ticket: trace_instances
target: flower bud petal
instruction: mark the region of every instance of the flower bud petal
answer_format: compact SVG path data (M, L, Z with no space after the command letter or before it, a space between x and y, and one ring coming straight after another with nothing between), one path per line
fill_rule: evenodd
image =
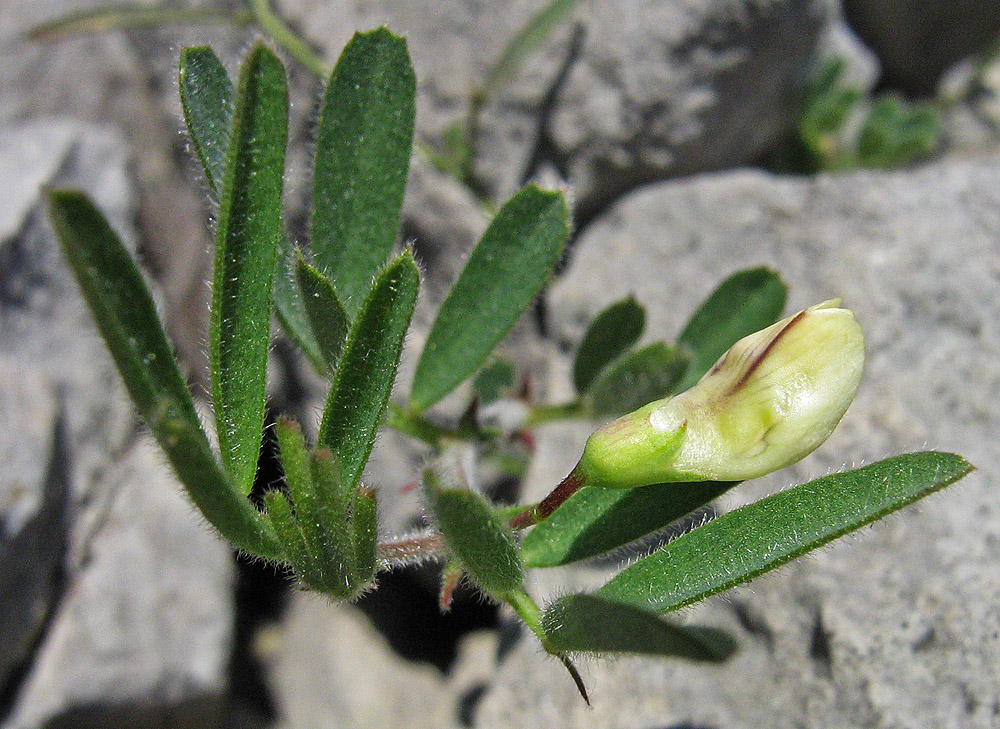
M601 428L590 437L578 468L588 485L627 488L653 483L701 480L737 481L757 477L799 461L818 447L829 436L850 405L860 381L864 360L864 336L851 311L841 308L839 299L819 304L738 341L690 390L674 397L654 402Z

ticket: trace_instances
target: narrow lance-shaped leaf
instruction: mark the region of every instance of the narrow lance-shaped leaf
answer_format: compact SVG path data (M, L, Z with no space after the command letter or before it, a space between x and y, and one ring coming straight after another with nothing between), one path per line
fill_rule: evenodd
M665 527L707 504L732 487L735 482L701 482L658 484L627 490L583 487L529 533L521 546L527 567L554 567L608 552Z
M629 412L668 395L684 373L687 360L680 351L661 342L655 342L625 354L604 370L592 384L588 393L591 414L598 418L612 417Z
M543 287L560 255L568 233L568 214L564 198L560 193L543 191L533 186L528 186L505 204L498 213L471 254L469 260L439 311L418 362L411 397L411 407L419 411L431 406L473 373L514 325L519 317Z
M67 191L53 191L48 194L50 216L64 252L137 410L149 427L196 506L217 529L237 547L262 557L275 559L282 553L269 524L225 477L213 455L157 315L152 298L130 256L102 215L83 194Z
M694 660L718 662L727 659L736 649L735 641L724 631L708 627L675 625L642 608L612 601L588 594L572 594L559 599L547 607L543 616L542 625L552 649L569 652L630 653L676 657Z
M684 377L676 385L674 391L679 392L686 390L696 383L721 356L738 340L770 325L779 319L786 303L787 288L778 275L769 269L761 267L737 272L724 281L701 305L689 320L676 343L690 354L690 363Z
M212 191L217 197L221 196L232 121L234 87L223 65L212 49L206 46L184 48L181 53L179 65L179 92L186 124L195 151L201 163L208 183Z
M432 469L428 469L425 477L428 505L435 521L452 552L475 582L487 593L502 598L520 587L524 575L518 546L512 532L480 495L463 488L441 488Z
M584 394L595 379L608 365L636 343L641 335L645 325L645 309L631 296L613 303L597 314L589 324L575 355L573 366L573 380L577 393Z
M298 284L311 329L326 368L331 371L335 366L348 331L349 325L346 313L341 305L331 282L319 270L312 266L299 255L296 261L296 273Z
M237 95L218 221L210 332L210 358L213 396L220 449L226 470L238 486L248 494L254 482L264 420L266 367L270 338L271 291L277 258L277 247L282 234L281 212L287 120L287 95L284 70L279 60L264 45L257 44L243 64Z
M973 469L962 457L946 453L928 452L898 456L855 470L827 476L774 495L724 515L674 541L620 573L598 591L598 596L663 612L675 610L745 582L957 481Z
M373 278L383 268L395 242L411 153L415 108L415 78L404 40L381 27L368 33L357 33L346 46L335 67L325 93L317 135L313 185L312 244L315 265L331 278L345 309L352 318L358 314Z
M232 123L234 87L221 62L209 47L184 48L181 54L179 83L182 105L189 135L210 187L216 198L221 198L226 160ZM313 334L295 273L295 258L283 223L279 242L273 293L275 308L282 327L320 373L327 372L328 364Z
M354 488L366 463L391 392L405 335L411 319L419 284L419 276L412 254L408 250L392 262L379 277L355 320L341 355L325 408L318 438L319 445L327 447L337 456L346 488Z

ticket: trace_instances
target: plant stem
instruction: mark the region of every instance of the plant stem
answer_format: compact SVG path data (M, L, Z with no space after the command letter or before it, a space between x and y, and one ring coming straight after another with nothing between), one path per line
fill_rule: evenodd
M271 10L269 0L250 0L250 6L258 24L280 46L294 58L322 80L327 80L333 68L325 63L302 38L293 31Z
M411 411L393 403L390 403L388 413L388 425L393 428L403 433L434 447L440 447L442 441L446 439L454 439L459 437L457 432L438 425Z
M510 520L510 527L515 530L519 530L535 525L549 516L585 484L585 477L575 467L538 505L529 507Z
M53 20L36 25L27 31L27 38L36 41L53 41L77 33L104 32L112 29L182 24L186 25L199 24L232 23L239 26L248 24L252 19L248 13L225 13L205 8L171 8L145 7L122 3L66 14Z
M530 427L549 422L566 419L583 417L587 412L580 398L569 402L547 405L542 404L533 406L525 419L524 427Z
M446 552L446 547L443 537L439 534L434 533L379 543L377 549L379 559L390 566L403 566L445 556Z

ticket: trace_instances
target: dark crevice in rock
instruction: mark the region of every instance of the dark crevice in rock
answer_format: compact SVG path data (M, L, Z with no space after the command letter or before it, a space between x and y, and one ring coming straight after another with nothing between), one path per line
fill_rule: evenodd
M821 612L817 610L815 614L810 636L809 655L816 662L818 673L823 676L828 677L832 676L832 659L829 635L824 625Z
M165 700L154 705L123 704L111 705L103 703L76 707L46 722L41 729L138 729L210 729L221 725L219 706L214 696L194 697L178 702Z
M256 648L257 638L263 629L279 621L286 607L291 581L283 571L273 565L246 556L237 556L237 578L235 598L235 621L232 652L229 664L229 695L227 699L226 726L235 729L270 726L277 718L277 707L266 677L266 669L263 658ZM258 464L258 469L251 499L260 506L265 492L280 483L282 476L273 426L273 417L269 413Z
M48 597L34 634L13 666L7 663L8 657L2 660L5 676L0 676L0 725L5 720L15 705L19 689L27 677L42 646L57 612L66 586L67 514L70 491L70 458L67 445L68 434L64 414L60 412L53 426L52 451L46 475L43 502L32 524L25 525L20 535L8 544L0 544L0 564L4 568L0 578L0 596L13 595L15 590L23 591L26 585L37 583L38 572L47 572ZM6 554L37 554L43 551L49 555L50 560L26 565L22 559L7 560ZM17 605L16 601L4 599L5 607L28 611L39 606ZM43 549L31 543L44 539L50 548ZM32 575L21 574L23 569L31 569ZM13 563L13 569L8 568L8 563Z
M439 566L428 565L395 570L381 575L378 580L378 588L362 597L356 604L385 638L394 651L407 660L431 664L446 674L456 659L458 643L465 634L476 630L495 629L498 623L498 606L485 600L466 586L460 586L455 592L450 613L443 613L439 610L437 591Z
M476 710L483 697L487 694L489 686L484 683L477 683L469 688L460 696L458 701L457 718L460 726L469 727L474 726Z
M746 603L734 599L731 604L731 608L741 627L751 635L762 640L769 651L773 651L774 645L774 633L765 619L750 608Z

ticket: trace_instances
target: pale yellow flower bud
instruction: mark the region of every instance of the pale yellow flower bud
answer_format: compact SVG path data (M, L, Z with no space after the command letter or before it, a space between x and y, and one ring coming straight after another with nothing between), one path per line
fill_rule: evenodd
M590 437L576 472L586 485L627 488L654 483L702 480L739 481L764 475L802 459L826 440L850 405L860 381L864 360L864 335L852 312L840 307L840 299L823 302L738 341L690 390L674 397L656 401L601 428Z

